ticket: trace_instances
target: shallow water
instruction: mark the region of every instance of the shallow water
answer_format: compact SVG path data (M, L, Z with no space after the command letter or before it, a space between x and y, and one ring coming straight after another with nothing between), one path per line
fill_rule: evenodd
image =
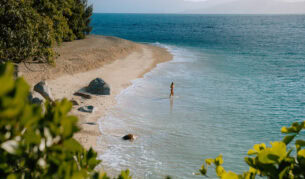
M236 172L241 172L248 169L243 160L247 152L255 143L259 143L279 140L283 137L280 133L281 126L304 120L305 98L305 16L218 16L196 15L157 15L95 14L92 22L95 34L113 35L137 41L149 43L167 48L174 56L174 60L159 65L140 79L135 80L132 86L125 90L117 97L118 105L108 116L100 121L100 127L103 134L102 145L105 149L100 157L103 161L103 168L113 173L129 168L136 178L164 178L167 174L177 178L201 178L192 175L201 165L206 157L215 157L220 153L224 155L225 167ZM139 137L134 143L121 141L120 137L131 132ZM175 81L175 96L173 100L168 99L171 81ZM212 170L208 175L215 177Z

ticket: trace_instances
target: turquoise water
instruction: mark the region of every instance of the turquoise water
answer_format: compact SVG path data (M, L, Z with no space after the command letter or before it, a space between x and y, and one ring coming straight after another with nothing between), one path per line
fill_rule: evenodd
M175 56L172 61L161 64L142 78L134 81L132 86L125 90L117 97L118 105L108 116L100 121L100 127L103 133L101 145L104 149L100 156L103 161L103 168L116 174L119 170L129 168L136 178L162 178L168 174L176 178L201 178L192 175L201 165L206 157L215 157L221 153L224 157L225 162L224 167L239 173L248 168L242 160L253 144L278 140L283 137L280 133L281 126L304 120L305 94L305 16L241 16L201 15L160 15L138 14L93 14L93 34L112 35L140 42L148 43L167 48ZM119 137L127 133L133 133L140 137L132 143L122 141ZM175 84L175 97L172 101L168 99L170 84L173 80ZM213 169L208 175L215 177Z

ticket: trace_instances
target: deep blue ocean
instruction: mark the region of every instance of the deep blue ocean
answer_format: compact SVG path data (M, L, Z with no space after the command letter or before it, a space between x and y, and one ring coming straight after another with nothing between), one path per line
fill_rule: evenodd
M101 119L100 125L103 135L100 142L104 149L100 156L103 161L102 168L113 174L128 167L135 178L163 178L167 175L177 178L202 178L191 174L200 168L205 158L216 157L221 153L224 158L224 167L235 172L241 172L248 169L244 161L247 151L252 148L254 144L272 141L281 140L283 136L280 132L281 127L305 119L305 16L301 15L256 16L252 15L174 15L140 14L94 14L92 20L93 34L115 36L139 42L152 44L166 48L174 55L174 60L159 65L140 79L133 81L133 85L126 89L117 97L118 103L106 118ZM132 143L122 141L119 136L128 133L133 133L140 137ZM172 101L168 99L170 85L171 81L175 82L175 97ZM214 169L210 168L209 176L215 177Z

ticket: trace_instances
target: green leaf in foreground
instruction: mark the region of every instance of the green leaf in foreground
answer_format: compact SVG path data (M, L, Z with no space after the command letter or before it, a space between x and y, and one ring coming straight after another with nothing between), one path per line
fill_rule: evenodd
M305 141L299 139L295 141L296 156L291 156L293 148L289 149L287 145L291 143L295 138L299 137L300 133L304 129L305 121L299 123L297 122L293 123L291 127L282 127L281 132L289 135L285 136L283 141L270 142L271 146L269 147L264 144L256 144L253 148L248 151L248 157L245 157L245 161L248 166L249 164L249 170L240 175L230 171L228 172L221 166L222 162L218 156L216 159L209 159L205 160L206 164L210 165L214 164L216 168L216 173L219 178L228 179L254 179L257 175L266 177L271 179L276 178L282 179L291 178L305 178L305 149L301 149L305 146ZM206 175L208 171L206 171L201 175Z

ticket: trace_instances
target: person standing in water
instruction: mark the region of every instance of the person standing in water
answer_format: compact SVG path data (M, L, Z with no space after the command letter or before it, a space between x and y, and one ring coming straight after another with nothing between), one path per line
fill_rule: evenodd
M170 97L173 97L174 95L174 83L172 82L170 87L171 89L170 93Z

